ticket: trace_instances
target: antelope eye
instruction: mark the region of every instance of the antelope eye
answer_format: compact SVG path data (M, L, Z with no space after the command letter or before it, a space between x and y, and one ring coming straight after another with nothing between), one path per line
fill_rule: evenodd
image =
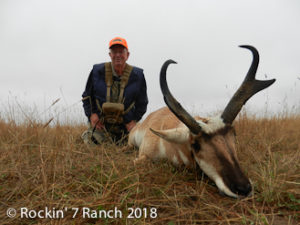
M203 132L201 136L205 141L210 140L212 136Z
M201 146L197 140L195 140L195 142L191 144L192 147L197 154L200 150L201 148Z

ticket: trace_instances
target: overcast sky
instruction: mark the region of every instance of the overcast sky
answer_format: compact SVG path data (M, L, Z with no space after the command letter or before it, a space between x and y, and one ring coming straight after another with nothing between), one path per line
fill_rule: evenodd
M69 117L84 121L84 115L80 101L88 75L94 64L109 61L108 50L108 43L115 35L127 39L130 53L129 64L143 68L147 83L149 99L148 113L165 105L159 87L159 72L164 60L173 59L179 63L169 67L167 79L173 95L189 110L202 116L223 109L246 75L252 59L251 51L237 47L243 44L255 45L260 54L260 63L257 74L257 79L267 79L276 78L277 80L270 88L255 95L247 104L247 109L257 112L264 111L267 105L269 111L275 113L291 107L300 108L300 0L228 0L224 1L208 0L187 1L169 0L153 0L149 1L135 0L108 0L0 0L0 98L1 112L10 110L10 106L17 107L34 106L41 117L59 114L63 107L73 112ZM56 98L62 98L53 108L47 109Z

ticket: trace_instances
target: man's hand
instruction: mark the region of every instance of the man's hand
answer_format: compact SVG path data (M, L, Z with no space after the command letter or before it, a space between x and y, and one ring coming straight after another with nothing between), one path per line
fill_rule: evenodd
M136 121L133 120L131 121L130 122L126 124L126 127L128 131L129 133L135 125L136 127Z
M96 128L97 130L101 130L105 127L104 126L99 120L99 118L97 114L95 113L93 113L90 117L90 121L93 128L96 124Z

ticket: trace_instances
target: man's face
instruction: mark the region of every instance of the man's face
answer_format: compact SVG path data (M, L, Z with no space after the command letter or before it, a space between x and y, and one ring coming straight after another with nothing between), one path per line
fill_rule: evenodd
M113 66L124 66L129 56L129 53L127 49L121 45L115 45L111 47L110 52L109 54L112 62Z

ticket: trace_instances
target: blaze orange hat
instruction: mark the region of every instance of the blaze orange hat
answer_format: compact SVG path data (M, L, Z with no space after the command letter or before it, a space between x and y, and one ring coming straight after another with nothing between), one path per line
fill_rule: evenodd
M112 39L109 43L109 48L110 48L114 45L121 45L125 47L127 50L128 48L127 42L124 38L118 37L116 37Z

